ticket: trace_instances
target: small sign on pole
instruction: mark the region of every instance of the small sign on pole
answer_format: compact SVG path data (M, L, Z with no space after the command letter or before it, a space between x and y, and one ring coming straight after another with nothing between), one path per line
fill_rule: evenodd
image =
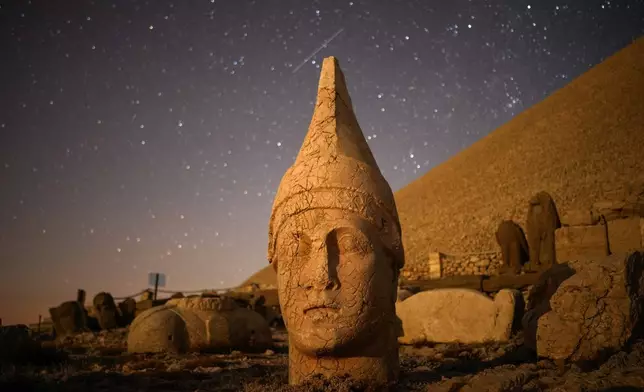
M158 299L157 298L157 293L158 287L164 287L166 283L166 279L165 274L159 273L149 273L148 278L148 283L150 286L154 286L154 300Z

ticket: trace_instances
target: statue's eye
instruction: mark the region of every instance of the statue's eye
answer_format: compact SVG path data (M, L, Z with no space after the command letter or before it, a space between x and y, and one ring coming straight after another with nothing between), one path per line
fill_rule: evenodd
M364 236L360 236L353 233L342 233L337 237L338 246L340 253L344 254L348 254L357 253L364 254L368 253L371 249L370 243Z

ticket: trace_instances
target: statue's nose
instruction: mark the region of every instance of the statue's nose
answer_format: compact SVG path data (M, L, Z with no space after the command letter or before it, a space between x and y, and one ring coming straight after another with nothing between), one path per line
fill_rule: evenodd
M335 269L330 267L333 263L331 259L335 257L333 252L329 252L328 246L322 245L317 251L314 257L312 257L308 268L309 270L307 282L304 286L308 290L314 289L319 290L334 290L339 288L339 283Z

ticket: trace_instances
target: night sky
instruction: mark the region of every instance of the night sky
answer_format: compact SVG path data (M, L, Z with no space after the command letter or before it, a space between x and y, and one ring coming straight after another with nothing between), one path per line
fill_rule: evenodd
M311 119L322 58L333 55L340 60L360 125L387 180L395 192L628 44L644 33L644 1L503 1L499 0L403 1L206 0L94 1L0 1L0 314L5 324L36 321L39 313L48 316L47 308L75 298L76 288L87 289L89 301L101 289L120 297L146 289L148 272L165 272L169 290L191 290L235 286L266 264L268 220L275 191L282 176L297 154Z

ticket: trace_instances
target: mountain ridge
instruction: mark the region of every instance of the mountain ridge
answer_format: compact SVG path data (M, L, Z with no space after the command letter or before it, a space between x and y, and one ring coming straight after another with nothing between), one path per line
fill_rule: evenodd
M431 250L449 253L472 253L496 250L494 231L502 219L512 219L524 226L528 199L535 193L542 190L550 192L560 211L588 207L606 191L620 186L644 172L644 161L638 158L644 148L644 113L641 96L644 89L644 38L639 38L533 106L395 193L395 198L400 216L407 263L424 261Z

